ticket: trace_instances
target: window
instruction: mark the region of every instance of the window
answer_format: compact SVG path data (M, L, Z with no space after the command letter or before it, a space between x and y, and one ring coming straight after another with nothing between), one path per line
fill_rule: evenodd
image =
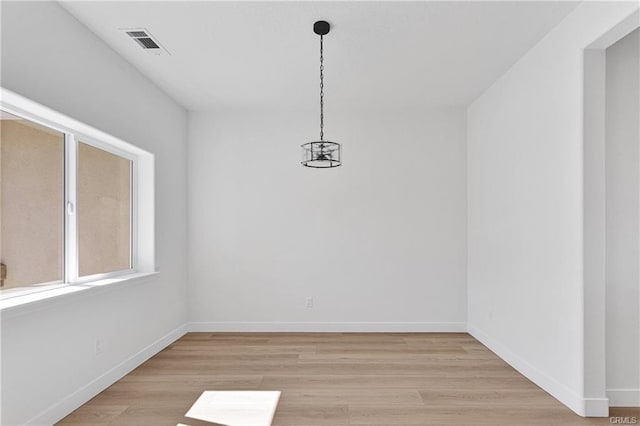
M64 282L64 156L65 134L47 128L2 111L0 117L0 196L1 200L0 215L0 262L5 265L4 270L6 275L2 281L2 289L28 286L36 284Z
M84 284L121 276L153 271L153 155L125 142L3 90L0 108L0 246L1 277L0 300L72 284ZM139 226L135 219L139 216L138 205L146 220ZM6 101L7 96L15 102L32 110L17 107Z
M79 277L131 269L131 175L132 161L79 141L77 155L78 162L77 183L77 202Z

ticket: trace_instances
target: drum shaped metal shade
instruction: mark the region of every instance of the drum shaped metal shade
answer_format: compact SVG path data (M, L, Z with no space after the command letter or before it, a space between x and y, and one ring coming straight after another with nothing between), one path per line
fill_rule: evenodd
M341 147L339 143L327 141L316 141L303 144L302 147L302 164L307 167L316 168L329 168L341 166Z

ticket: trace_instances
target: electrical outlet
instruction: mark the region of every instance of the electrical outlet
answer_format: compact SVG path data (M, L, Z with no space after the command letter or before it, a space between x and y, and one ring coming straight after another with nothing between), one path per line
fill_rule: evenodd
M104 344L102 340L101 339L97 339L95 342L95 354L96 356L101 355L104 351Z
M309 308L313 308L314 304L314 301L312 297L307 297L306 300L306 307Z

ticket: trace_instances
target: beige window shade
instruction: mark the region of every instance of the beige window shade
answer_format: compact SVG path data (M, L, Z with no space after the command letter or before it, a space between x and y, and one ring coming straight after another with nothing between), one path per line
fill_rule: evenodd
M79 277L131 269L131 161L127 159L81 142L78 147L77 203L78 229Z
M6 266L6 278L3 283L3 289L20 287L43 283L63 281L64 277L64 134L38 125L2 111L0 118L0 262Z

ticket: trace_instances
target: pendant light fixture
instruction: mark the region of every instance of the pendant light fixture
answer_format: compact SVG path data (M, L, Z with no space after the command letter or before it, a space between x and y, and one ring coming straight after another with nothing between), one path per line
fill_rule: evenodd
M302 145L302 164L307 167L316 168L333 168L341 165L341 147L339 143L324 140L324 76L323 37L330 32L330 24L325 21L318 21L314 23L313 31L320 36L320 140L306 143Z

